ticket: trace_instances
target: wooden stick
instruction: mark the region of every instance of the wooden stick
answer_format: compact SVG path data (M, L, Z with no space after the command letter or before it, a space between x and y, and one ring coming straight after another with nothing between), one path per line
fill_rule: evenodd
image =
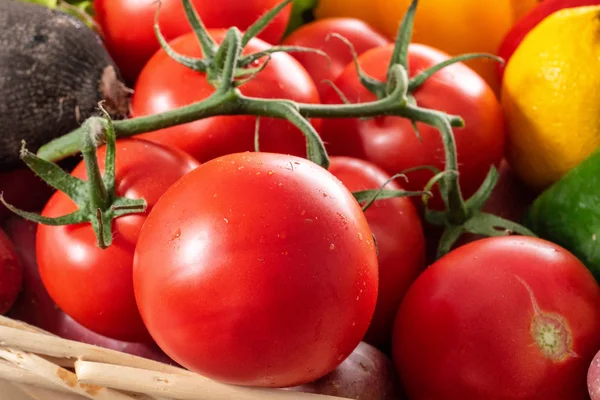
M52 336L56 336L35 326L26 323L21 321L16 320L0 315L0 326L9 327L26 331L36 333L40 333Z
M232 399L239 400L341 400L337 397L263 388L253 388L229 385L211 381L199 376L184 376L166 373L162 373L135 368L111 365L86 361L77 361L75 365L76 373L80 382L109 387L116 389L166 397L178 400L228 400Z
M8 381L12 383L16 383L51 389L59 390L63 392L70 392L70 390L66 390L61 386L57 386L51 382L40 378L37 374L31 372L15 366L4 361L0 363L0 379Z
M23 352L17 349L5 348L0 348L0 357L24 369L37 375L39 379L44 379L63 389L80 395L89 399L104 400L134 400L134 398L113 390L90 384L83 384L79 382L75 374L48 361L36 355Z
M14 348L18 348L24 351L57 358L74 359L81 359L118 365L136 367L161 372L168 372L176 374L191 376L196 376L196 374L184 369L155 361L84 343L68 340L53 336L27 331L5 326L0 326L0 345Z
M16 385L22 392L28 396L33 400L83 400L86 398L79 395L72 393L68 393L52 390L45 388L37 387L26 385Z

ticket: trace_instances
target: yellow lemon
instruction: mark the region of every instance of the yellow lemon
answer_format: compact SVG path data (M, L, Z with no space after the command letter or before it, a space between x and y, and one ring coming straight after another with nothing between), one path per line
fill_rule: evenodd
M561 178L566 173L590 155L600 144L600 5L562 10L550 15L528 34L510 60L507 66L503 83L501 99L508 130L507 159L514 170L532 188L542 190Z
M520 16L537 4L540 0L419 0L415 20L413 42L425 44L439 49L451 55L458 55L471 52L483 52L495 54L503 38ZM395 37L398 27L412 0L319 0L315 13L317 18L334 17L359 17L391 38ZM482 76L495 91L499 93L499 82L496 62L486 59L468 61L467 64Z

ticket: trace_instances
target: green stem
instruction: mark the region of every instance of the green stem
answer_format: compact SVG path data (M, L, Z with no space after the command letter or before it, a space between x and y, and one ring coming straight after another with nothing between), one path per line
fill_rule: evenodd
M111 199L106 189L98 163L96 152L98 138L101 137L104 127L101 119L89 119L85 125L87 132L83 136L83 141L81 149L82 154L85 161L88 179L90 199L90 206L94 209L107 210Z
M226 34L225 40L227 52L225 57L223 70L222 72L220 85L217 87L216 94L222 94L228 92L234 87L234 72L237 65L239 56L241 52L241 32L235 27L229 29Z
M113 124L117 137L121 138L158 130L194 121L203 118L220 115L235 115L238 107L236 100L238 96L238 91L233 89L224 93L213 95L199 102L176 109L157 114L116 121ZM37 154L41 158L52 161L59 161L80 151L81 138L85 133L85 125L40 147Z
M451 125L447 115L441 112L409 105L400 111L398 115L428 124L438 129L441 135L445 151L445 171L458 171L456 144ZM468 217L468 212L463 198L460 189L458 174L448 174L443 177L446 186L447 194L447 200L448 218L449 222L459 225L463 223Z

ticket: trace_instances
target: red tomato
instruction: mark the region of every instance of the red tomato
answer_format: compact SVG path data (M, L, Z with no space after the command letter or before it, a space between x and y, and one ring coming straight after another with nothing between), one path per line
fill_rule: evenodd
M207 82L205 74L196 72L173 61L162 49L148 63L139 77L132 100L133 113L137 116L154 114L174 109L206 98L214 92L214 88ZM254 150L255 122L256 118L252 116L217 116L170 128L141 135L145 139L180 148L202 162L227 154ZM265 98L283 98L306 103L319 103L319 98L316 88L309 75L299 63L288 54L278 53L273 55L267 67L252 80L241 87L241 91L244 95ZM290 154L301 156L306 155L306 143L304 135L289 122L278 119L260 118L260 147L262 151ZM171 43L176 51L189 56L199 56L201 52L197 40L193 34L180 37ZM258 39L251 41L247 48L250 53L267 49L270 45ZM224 31L214 31L215 40L221 41L224 37Z
M343 71L347 64L352 61L352 53L347 45L337 38L332 37L327 41L328 36L334 33L341 35L347 39L353 44L358 55L372 48L383 46L390 43L388 39L361 20L350 18L329 18L312 22L300 27L288 36L283 43L285 45L307 47L322 50L329 56L329 60L320 55L312 53L295 52L291 53L306 69L313 79L319 91L321 98L329 90L330 85L322 81L327 80L334 81Z
M174 364L158 347L155 343L135 343L118 341L94 333L76 322L56 306L48 294L41 280L36 260L36 251L35 247L36 235L36 224L14 216L6 221L5 226L6 233L14 243L23 267L23 289L8 316L35 326L66 339L87 343L147 358L166 363Z
M21 264L13 244L4 231L0 229L0 315L5 313L11 309L21 289L22 285L23 273Z
M425 82L414 94L419 106L462 116L467 126L454 129L458 158L461 188L464 195L468 197L477 190L487 174L492 164L498 165L502 159L505 138L501 108L493 92L483 79L463 64L455 64L440 71ZM369 160L391 174L396 174L409 168L421 166L434 166L443 170L445 161L443 144L438 130L421 123L417 123L422 139L420 143L409 120L397 117L380 117L368 119L323 119L322 137L332 155L344 155ZM371 49L358 58L365 73L376 79L385 80L388 64L393 51L393 45ZM360 84L353 64L349 64L335 82L350 102L358 103L375 100L375 96ZM412 44L409 49L410 76L441 62L449 57L445 54L428 46ZM422 190L433 174L428 171L409 172L409 183L404 185L411 190ZM324 103L332 104L341 103L340 97L332 90L324 98ZM443 204L439 195L432 198L431 206L438 208Z
M142 229L136 250L134 268L135 293L142 317L151 334L162 349L178 363L207 377L230 383L252 386L287 387L314 381L335 369L357 346L366 332L376 304L378 279L376 250L366 218L352 194L328 171L302 158L272 153L237 153L210 161L186 176L165 193L155 206Z
M41 208L47 201L52 193L53 189L27 168L10 171L0 172L0 192L8 203L13 205L18 208L26 210L33 210ZM4 205L0 203L0 220L4 220L13 215Z
M100 25L106 46L123 74L130 82L134 82L144 65L160 47L154 31L154 20L158 2L150 0L94 0L94 7L97 21ZM235 25L242 30L246 29L263 14L278 4L280 0L251 0L247 1L233 0L191 0L207 28L228 28ZM192 31L183 9L181 0L162 0L159 17L159 23L163 36L170 40ZM291 5L285 8L266 28L258 37L274 44L279 42L287 26L291 10Z
M480 240L458 248L429 267L410 288L398 312L393 339L393 357L410 400L436 399L459 400L558 400L587 398L586 376L588 367L600 344L600 288L589 271L576 257L555 244L532 237L499 237Z
M164 191L178 179L199 165L197 161L182 152L142 140L130 139L117 141L116 166L117 195L133 198L145 198L148 204L148 212L141 214L132 214L117 218L113 224L114 241L110 247L104 250L99 248L90 223L64 226L39 225L37 233L37 260L43 282L50 295L59 307L78 322L96 333L120 340L135 341L147 338L147 333L136 306L131 273L135 246L140 229L148 213ZM49 217L57 217L76 211L76 206L63 192L58 192L47 202L42 214ZM87 177L85 163L81 162L73 171L73 175L82 179ZM101 171L104 169L105 146L98 150Z
M369 226L375 237L378 249L379 280L378 299L374 315L364 340L384 350L388 350L391 340L395 315L401 301L409 287L425 267L425 240L419 214L409 197L375 201L365 213ZM363 160L341 157L332 157L329 171L342 181L347 188L353 192L371 189L378 189L391 177L377 167ZM390 191L402 189L398 183L390 182L385 188Z
M505 64L498 64L500 79L502 79L506 65L511 57L527 34L548 16L561 9L584 6L595 5L600 4L600 0L543 0L534 8L518 20L504 38L502 43L497 53L502 58L505 60Z

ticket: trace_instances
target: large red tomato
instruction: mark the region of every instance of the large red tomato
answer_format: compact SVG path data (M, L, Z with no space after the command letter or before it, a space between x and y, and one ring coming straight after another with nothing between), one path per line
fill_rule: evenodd
M37 233L37 260L43 282L50 295L59 307L74 319L89 329L104 336L129 341L140 340L149 337L136 307L132 279L133 256L138 235L148 213L161 195L178 179L198 166L198 162L183 152L142 140L128 139L117 141L116 166L116 195L132 198L145 198L149 208L144 214L132 214L117 218L112 226L114 239L111 246L103 250L96 245L96 239L90 223L61 226L39 225ZM56 217L75 212L76 204L62 192L56 192L45 206L42 215L50 217ZM81 162L73 171L73 175L82 179L87 177L85 163ZM98 150L100 169L104 169L105 146Z
M392 330L396 313L401 301L409 287L425 267L425 242L420 217L412 201L407 197L375 201L365 213L369 226L375 237L378 249L379 285L377 304L373 318L364 340L387 351L391 342ZM391 177L374 165L363 160L344 157L332 157L329 171L342 181L347 188L353 192L371 189L378 189ZM401 190L399 183L391 182L384 189L389 190Z
M4 227L8 236L13 241L23 267L23 288L17 300L7 316L13 319L20 320L66 339L87 343L147 358L166 363L175 364L158 347L155 343L144 343L124 342L105 337L93 332L79 324L66 314L52 301L41 280L36 260L36 234L37 224L17 217L12 217L5 222Z
M471 196L484 180L492 164L498 165L503 156L505 138L501 108L493 92L483 79L463 64L455 64L438 72L424 83L414 94L419 106L461 116L465 120L466 127L454 129L458 158L461 188L465 196ZM371 161L392 175L410 168L421 166L433 166L444 170L445 157L443 144L438 130L422 123L417 123L422 139L421 143L408 119L387 116L367 119L327 119L323 120L322 135L330 154L351 156ZM364 72L376 79L385 80L388 66L393 50L393 44L370 50L358 58ZM350 63L335 82L351 103L358 103L375 100L375 96L360 84L354 65ZM412 44L409 48L410 76L448 59L446 54L427 46ZM408 173L409 181L405 186L411 190L422 190L433 174L427 170ZM339 95L332 90L322 99L329 104L342 103ZM431 200L431 206L437 207L441 205L440 195Z
M431 265L413 284L400 307L395 324L392 354L410 400L440 399L455 400L583 400L587 398L586 375L591 361L600 346L600 288L589 271L576 257L555 244L535 238L514 236L484 239L460 247Z
M367 221L359 205L344 185L326 170L303 158L271 153L236 153L210 161L184 177L167 191L155 206L142 229L136 250L134 266L135 294L143 320L159 346L178 363L205 376L230 383L253 386L287 387L314 381L335 369L357 346L366 332L376 304L378 279L376 248Z
M323 96L328 90L330 86L325 80L334 81L343 71L347 64L352 61L352 53L349 47L339 39L329 36L335 33L344 37L350 41L359 55L372 48L383 46L390 43L389 39L361 20L350 18L329 18L312 22L300 27L288 36L283 43L285 45L306 47L324 51L330 57L328 59L319 54L300 52L291 53L306 69L313 79L319 90L319 94Z
M216 90L207 82L205 74L196 72L177 63L161 50L147 64L139 77L132 100L133 113L137 116L154 114L178 108L206 98ZM199 160L204 162L222 155L254 149L255 124L256 118L252 116L217 116L178 126L141 135L145 139L180 148ZM315 86L307 72L291 55L283 53L278 53L273 55L267 67L252 80L241 87L241 91L244 95L265 98L283 98L306 103L319 103L319 97ZM278 119L260 118L260 149L266 151L304 156L306 152L305 138L299 130L287 121ZM201 52L195 34L187 34L170 43L176 51L189 56L200 56ZM246 49L251 53L267 49L270 45L258 39L251 41ZM224 37L224 31L212 31L216 41L221 41Z
M107 48L124 75L130 82L134 82L144 65L160 47L154 31L154 20L158 2L151 0L94 0L94 8ZM263 14L278 4L280 0L251 0L247 1L235 0L191 0L207 28L228 28L235 25L242 30L246 29ZM184 12L181 0L162 0L159 17L161 32L168 40L176 38L192 30ZM291 10L290 4L275 18L258 37L270 43L278 43L286 28Z

